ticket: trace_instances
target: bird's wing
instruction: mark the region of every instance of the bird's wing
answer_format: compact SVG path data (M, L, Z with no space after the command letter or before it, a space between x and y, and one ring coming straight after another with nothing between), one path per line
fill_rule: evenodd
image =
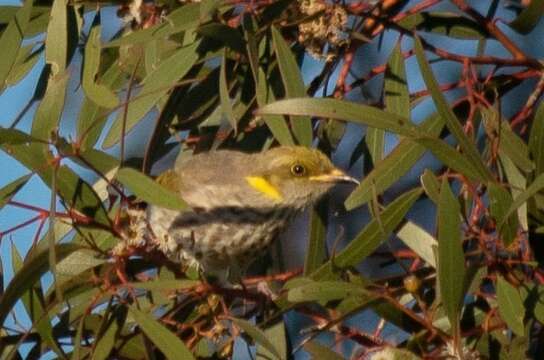
M238 205L245 193L247 194L247 183L245 179L249 174L251 167L252 155L233 151L222 150L192 156L178 163L176 169L176 173L179 174L179 192L186 202L193 207L232 206ZM230 194L226 198L224 194Z

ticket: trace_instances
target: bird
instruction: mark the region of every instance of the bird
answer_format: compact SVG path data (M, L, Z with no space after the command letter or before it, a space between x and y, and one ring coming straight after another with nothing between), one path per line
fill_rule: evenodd
M338 183L351 183L360 184L358 180L336 167L326 155L319 150L302 146L278 146L259 153L249 153L233 150L217 150L186 157L176 163L175 167L158 176L157 182L178 194L191 207L190 211L173 210L154 205L149 206L146 211L149 225L152 231L154 242L158 248L170 257L189 266L196 265L203 273L219 275L233 269L242 271L261 255L299 213L316 202Z

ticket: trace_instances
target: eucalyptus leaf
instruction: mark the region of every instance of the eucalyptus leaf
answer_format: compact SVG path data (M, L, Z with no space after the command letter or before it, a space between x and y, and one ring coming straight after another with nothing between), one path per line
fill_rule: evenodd
M129 188L132 192L143 200L155 205L164 207L175 210L187 210L187 204L181 199L180 195L164 187L145 175L131 168L122 168L117 172L116 177L121 183Z

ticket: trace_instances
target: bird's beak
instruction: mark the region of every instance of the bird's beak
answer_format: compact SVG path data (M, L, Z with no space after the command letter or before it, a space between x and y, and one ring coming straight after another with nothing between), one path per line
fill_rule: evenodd
M332 183L347 183L345 182L354 183L358 185L361 183L358 180L348 175L342 171L338 169L333 169L332 171L326 174L318 175L309 177L310 181L314 181Z

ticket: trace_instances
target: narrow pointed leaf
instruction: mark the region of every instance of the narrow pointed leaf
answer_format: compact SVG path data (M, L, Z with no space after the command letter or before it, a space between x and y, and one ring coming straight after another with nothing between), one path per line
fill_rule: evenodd
M279 115L264 115L263 118L267 126L276 140L283 145L294 145L294 141L288 126L283 116ZM264 106L271 101L274 101L274 97L272 89L268 86L269 84L266 78L266 76L262 68L258 68L258 75L259 78L256 85L256 95L259 106Z
M41 284L37 282L31 286L28 291L23 294L20 299L24 306L26 311L32 322L34 327L44 342L61 358L65 357L63 352L56 341L53 332L53 327L51 326L50 319L44 308L44 299ZM21 256L14 245L12 243L11 250L12 264L14 274L17 274L23 267L24 263Z
M501 125L499 145L499 153L504 153L522 170L527 173L533 171L535 167L534 163L529 158L529 150L527 144L517 135L512 131L509 125L506 121L502 121Z
M265 336L269 339L270 342L281 356L280 359L288 359L287 336L285 327L285 323L282 318L277 323L265 329L264 332ZM256 357L256 359L269 359L273 357L273 353L263 346L258 346Z
M309 275L322 264L326 257L326 245L327 225L328 221L327 216L328 213L326 203L322 201L315 207L311 213L310 218L309 243L307 248L304 266L304 274Z
M96 341L97 341L92 357L93 360L102 360L111 359L110 354L115 344L116 340L116 335L118 331L119 326L117 321L113 320L109 325L106 330Z
M9 200L26 184L32 175L33 174L27 174L11 182L0 189L0 209L4 207Z
M481 40L489 37L489 34L480 24L473 20L455 13L445 12L418 12L399 20L398 25L410 31L418 30L447 36L451 38L466 40Z
M15 61L12 68L5 81L6 86L11 86L15 85L21 81L34 67L40 59L43 51L39 50L33 51L34 43L20 48Z
M226 54L224 54L221 65L220 77L219 86L219 90L221 102L221 106L223 114L227 119L235 131L237 131L237 121L234 115L231 100L229 94L228 84L226 72Z
M525 315L525 310L521 296L518 290L514 287L501 276L499 276L496 285L496 292L499 310L500 315L508 325L508 326L516 335L521 336L525 335L524 319Z
M464 255L462 246L460 208L459 202L451 190L446 179L442 183L438 208L438 277L443 304L451 325L453 329L458 329L460 315L463 299L463 285L465 273Z
M143 86L136 98L131 101L128 107L126 119L126 132L132 129L157 103L166 94L174 87L176 82L180 80L187 74L199 57L197 49L200 42L198 41L190 45L177 50L174 54L161 62L156 70L148 75L143 81ZM123 118L123 114L121 111L119 115L115 120L104 142L104 147L109 147L120 141Z
M9 284L0 300L0 324L3 324L15 304L25 292L29 290L49 269L49 259L48 248L44 247L25 262L23 266L12 279ZM71 253L81 248L80 246L72 244L58 244L56 248L57 259L60 261Z
M108 215L103 206L102 200L100 198L89 184L83 180L73 171L68 167L63 165L58 168L57 188L59 194L66 203L74 209L91 218L98 223L103 225L110 226L110 221ZM33 143L10 145L12 144L5 144L0 147L24 166L37 173L47 186L51 186L52 172L52 168L51 164L53 157L48 151L48 145L40 143L34 142Z
M67 0L54 0L51 10L51 17L47 29L45 54L46 62L51 65L52 71L52 75L55 76L59 74L65 70L67 64L68 50L68 23Z
M439 139L431 138L420 138L416 141L427 148L446 166L466 176L470 179L484 181L488 180L488 174L484 173L465 155L460 153L446 143L446 142Z
M41 141L19 130L10 128L6 129L0 127L0 145L6 144L15 145L19 144L23 144L35 141Z
M116 178L124 185L129 188L132 192L143 200L152 204L175 210L187 210L187 205L176 192L169 190L140 172L130 168L122 168L117 173Z
M310 341L304 344L304 349L311 355L313 359L330 360L341 360L345 358L337 353L333 351L330 347L324 346L315 341Z
M520 170L516 167L509 157L504 154L500 156L500 161L508 182L511 186L511 191L513 198L516 198L526 189L527 181L526 175L522 174ZM526 202L519 206L517 210L518 218L519 223L524 231L528 231L528 207Z
M17 58L24 37L24 33L28 25L32 8L33 0L25 0L23 5L12 18L3 32L0 37L0 49L2 49L3 54L0 58L0 93L5 87L8 76L12 70Z
M51 138L53 132L57 130L62 114L64 108L67 85L69 77L67 73L63 73L56 76L50 76L47 85L47 89L45 94L36 111L32 125L31 135L39 139L47 140Z
M536 167L535 171L535 175L539 175L544 173L544 136L541 135L544 134L544 102L541 102L539 105L535 114L531 128L528 146Z
M425 191L427 195L435 204L439 204L440 192L440 183L434 174L430 170L426 169L420 178L422 186Z
M248 335L258 344L264 347L273 354L276 359L283 359L280 353L271 342L267 337L265 333L257 327L245 320L236 318L231 318L231 320L234 324L240 328Z
M406 73L403 56L400 47L400 43L397 43L389 58L385 75L384 86L384 91L385 107L387 111L394 113L405 118L410 118L410 101L408 88L406 78Z
M508 25L519 33L523 34L527 34L531 32L535 27L544 13L544 0L531 0L526 8L520 13L516 19Z
M226 46L239 53L245 53L245 44L241 34L238 30L227 25L218 23L211 23L206 25L201 26L197 29L197 33L206 37L211 38L222 43ZM216 3L216 0L212 1Z
M362 181L346 200L345 205L346 209L350 210L363 205L372 199L374 192L377 196L381 194L408 172L423 155L427 151L425 147L409 139L403 139L388 156L381 161L377 163L372 171L364 177ZM439 116L433 115L421 125L421 131L426 133L430 136L438 136L443 128L443 122Z
M82 87L86 96L99 106L106 108L115 108L119 103L117 96L106 86L96 82L96 78L100 67L101 45L100 39L101 31L99 13L95 16L97 16L89 33L85 47L82 81Z
M424 132L420 131L417 126L411 123L408 119L398 115L384 111L374 107L336 99L328 98L296 98L294 99L280 100L259 109L258 114L264 115L271 114L302 115L336 119L349 121L381 129L401 135L416 138L425 136Z
M99 106L99 105L87 97L85 98L79 112L77 123L77 131L78 137L82 150L93 148L98 140L107 121L110 110ZM118 65L119 64L113 63L104 73L101 80L102 80L103 85L111 89L119 87L124 81L125 75Z
M505 246L509 246L514 240L517 234L518 227L519 223L516 214L512 214L506 220L504 217L513 201L512 196L508 190L495 183L488 183L488 192L490 204L490 210L491 216L495 218L495 221L499 224L504 222L504 225L500 229L500 234Z
M438 246L437 240L422 228L411 221L407 221L399 230L396 235L402 241L424 260L435 269L436 267L436 262L433 250L433 247Z
M478 173L480 177L486 180L492 180L492 177L487 168L484 164L478 151L475 145L465 134L462 127L439 87L439 86L433 74L430 66L425 57L423 46L418 37L416 37L414 48L422 76L436 106L437 111L444 120L448 129L453 135L459 144L465 155L474 168Z
M306 96L306 91L300 70L295 58L288 45L279 31L274 27L272 27L272 36L277 59L286 94L290 98L302 97ZM307 146L311 145L312 139L312 128L311 119L307 116L294 117L291 121L293 132L299 143Z
M314 272L311 276L314 279L321 279L329 276L332 268L346 268L358 265L361 261L372 253L389 235L403 220L406 214L421 195L422 191L419 187L403 194L393 201L380 215L380 223L375 219L368 223L362 231L343 249L335 254L334 258L330 260Z
M499 230L505 223L506 219L528 200L534 196L540 191L544 188L544 174L540 174L539 176L535 178L533 182L528 186L526 190L520 193L514 200L508 210L504 216L503 220L498 224Z
M194 359L193 355L182 341L174 334L156 320L150 315L133 307L129 307L129 312L140 327L143 332L164 355L167 359L171 360L188 359L186 360Z
M287 296L288 301L293 302L314 302L312 301L326 302L334 300L343 299L351 296L364 297L371 297L370 293L365 288L360 285L339 281L312 281L303 285L289 289Z

